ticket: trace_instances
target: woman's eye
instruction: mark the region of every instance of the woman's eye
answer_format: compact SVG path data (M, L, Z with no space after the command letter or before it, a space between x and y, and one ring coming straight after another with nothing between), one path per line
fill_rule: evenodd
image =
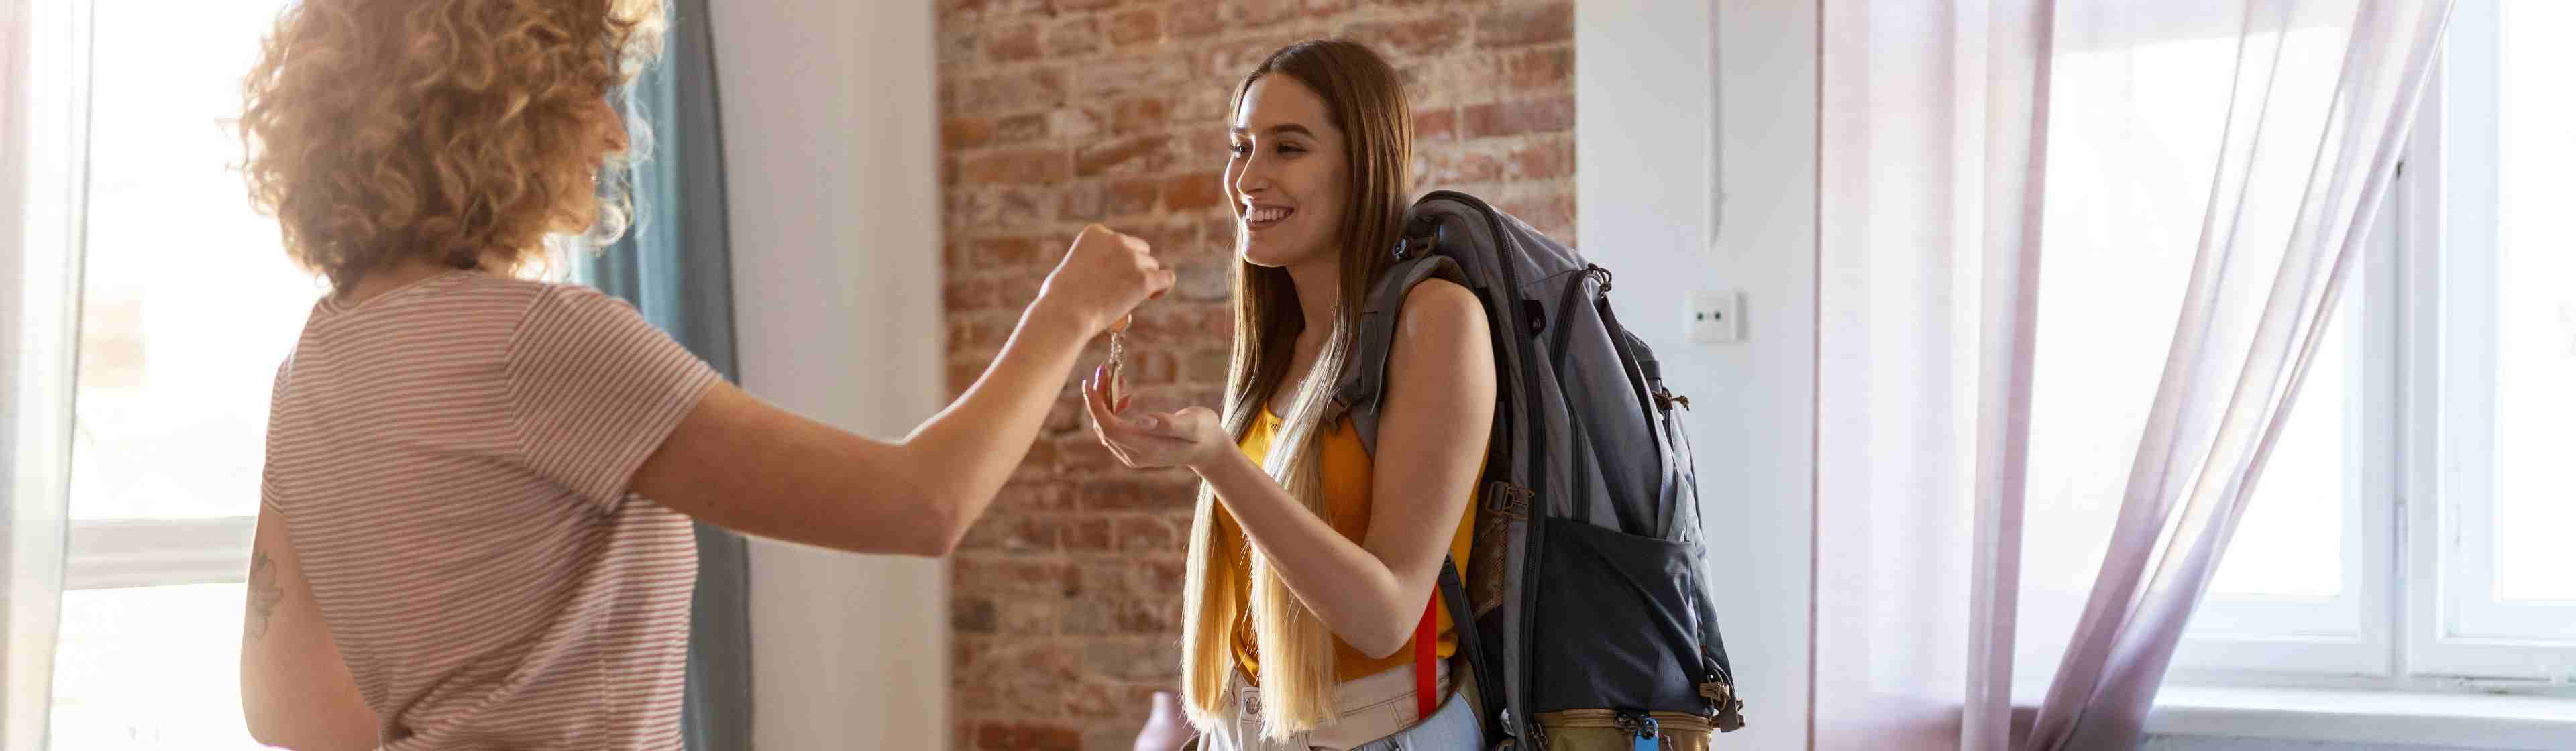
M1229 145L1228 149L1228 153L1234 157L1246 157L1250 155L1251 148L1249 144L1243 143L1234 143Z
M1292 154L1303 153L1307 150L1300 145L1292 144L1283 144L1277 147L1277 151L1284 154Z

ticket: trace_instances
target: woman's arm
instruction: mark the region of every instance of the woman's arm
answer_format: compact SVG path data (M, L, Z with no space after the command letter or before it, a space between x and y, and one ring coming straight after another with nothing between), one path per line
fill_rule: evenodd
M378 740L378 717L365 703L318 610L282 517L263 504L256 520L253 557L248 577L240 672L241 697L245 721L254 740L262 744L302 751L375 748Z
M959 399L900 441L886 442L855 435L765 403L727 384L714 385L632 478L633 491L692 517L745 533L851 551L940 556L952 550L1024 458L1083 346L1141 302L1170 288L1173 273L1157 264L1144 243L1095 225L1085 231L1027 310L995 362Z
M1168 457L1190 466L1208 481L1247 535L1277 567L1290 587L1345 642L1373 658L1393 654L1407 642L1425 607L1461 516L1467 511L1493 417L1495 378L1488 328L1475 297L1463 287L1435 279L1409 292L1390 355L1387 392L1373 462L1371 517L1364 539L1355 545L1282 489L1265 471L1233 446L1212 413L1201 407L1133 422L1108 411L1096 386L1087 388L1089 405L1105 439L1132 464L1150 465Z

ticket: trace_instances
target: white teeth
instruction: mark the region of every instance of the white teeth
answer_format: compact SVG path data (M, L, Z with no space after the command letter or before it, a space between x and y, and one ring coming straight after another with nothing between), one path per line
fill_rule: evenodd
M1256 207L1247 213L1247 220L1253 222L1265 222L1274 221L1284 218L1290 211L1283 207Z

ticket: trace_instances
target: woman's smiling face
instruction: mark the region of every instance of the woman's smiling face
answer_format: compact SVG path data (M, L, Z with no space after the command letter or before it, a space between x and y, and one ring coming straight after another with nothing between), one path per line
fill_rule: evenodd
M1350 177L1344 138L1322 98L1313 89L1289 75L1269 75L1254 81L1245 91L1230 127L1230 153L1224 177L1226 194L1235 212L1243 240L1239 253L1247 262L1268 268L1298 264L1332 252L1347 209Z

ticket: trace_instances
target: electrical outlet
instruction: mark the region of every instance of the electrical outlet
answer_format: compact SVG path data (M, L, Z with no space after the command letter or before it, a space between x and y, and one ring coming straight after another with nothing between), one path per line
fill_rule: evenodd
M1689 342L1699 344L1734 343L1742 340L1741 315L1742 307L1740 291L1730 290L1703 290L1692 293L1687 300L1685 324Z

